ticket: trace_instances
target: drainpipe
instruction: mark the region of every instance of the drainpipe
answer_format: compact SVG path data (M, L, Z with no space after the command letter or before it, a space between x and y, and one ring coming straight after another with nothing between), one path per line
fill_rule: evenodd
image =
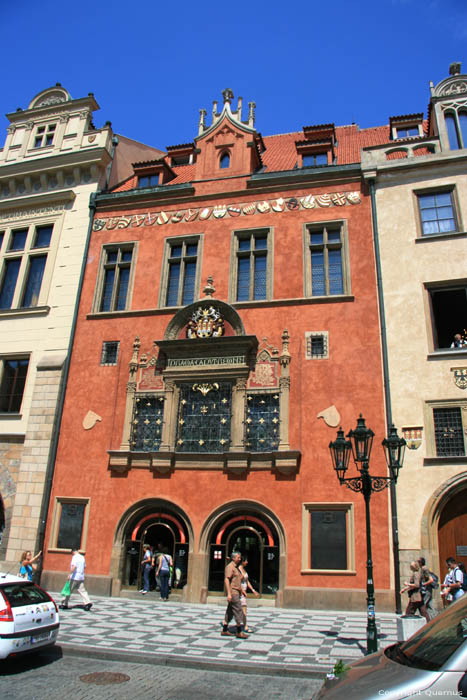
M43 551L44 547L46 525L51 493L61 424L72 351L76 331L77 319L91 235L93 220L96 208L96 193L91 193L89 206L90 216L78 287L67 353L64 363L52 433L52 437L46 471L46 476L40 514L40 520L35 551ZM38 575L39 583L42 573L42 568Z
M373 234L377 280L379 314L380 318L384 388L387 428L387 435L393 422L392 417L392 412L388 355L384 300L382 280L381 264L375 190L375 177L370 177L368 181L370 194L373 226ZM394 570L395 594L395 612L401 615L400 572L399 543L396 487L392 480L389 487L390 491L392 531Z

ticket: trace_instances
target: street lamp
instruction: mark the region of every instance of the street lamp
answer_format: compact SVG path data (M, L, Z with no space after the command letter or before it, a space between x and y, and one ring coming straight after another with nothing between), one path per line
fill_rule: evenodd
M333 467L337 474L340 484L344 484L353 491L362 493L365 500L367 552L367 653L377 652L377 632L376 625L372 554L371 549L370 498L372 493L384 490L392 482L396 483L400 468L402 467L406 441L398 436L395 426L391 425L389 437L382 441L390 476L371 476L369 472L369 461L374 435L373 431L366 427L364 419L360 413L356 428L348 433L345 440L343 428L338 429L336 440L329 444ZM356 477L345 478L349 464L351 452L360 475Z

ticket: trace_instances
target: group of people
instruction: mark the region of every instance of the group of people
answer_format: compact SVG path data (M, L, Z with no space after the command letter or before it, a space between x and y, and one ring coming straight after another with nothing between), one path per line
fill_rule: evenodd
M247 593L249 589L255 596L259 595L249 580L246 568L248 560L242 557L241 553L237 552L233 552L231 556L231 562L226 566L224 582L228 603L222 626L221 636L233 636L229 629L229 622L235 617L236 631L236 637L240 639L247 639L249 634L254 631L248 627L247 618Z
M166 547L158 545L157 550L153 553L150 545L146 543L143 547L143 558L141 562L143 578L143 587L139 592L144 595L148 593L150 589L150 579L151 571L154 570L156 581L156 587L158 586L160 590L160 596L162 601L168 601L172 582L173 568L173 560Z
M411 573L410 580L405 582L401 592L408 592L409 600L405 614L414 615L417 609L427 622L436 614L432 605L433 591L437 585L433 574L426 566L425 558L421 557L416 561L412 561L410 565ZM457 563L453 557L449 557L446 561L448 571L441 587L441 596L445 606L463 596L465 591L464 586L466 571L463 563Z

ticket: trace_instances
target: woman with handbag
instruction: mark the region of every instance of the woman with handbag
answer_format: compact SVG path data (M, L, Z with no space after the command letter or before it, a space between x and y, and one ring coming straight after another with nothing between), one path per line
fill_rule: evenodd
M412 574L408 582L405 582L405 587L401 589L401 593L406 591L408 592L409 600L405 613L407 615L414 615L418 609L420 613L428 623L430 620L423 598L421 591L422 581L422 572L419 565L416 561L412 561L410 567Z

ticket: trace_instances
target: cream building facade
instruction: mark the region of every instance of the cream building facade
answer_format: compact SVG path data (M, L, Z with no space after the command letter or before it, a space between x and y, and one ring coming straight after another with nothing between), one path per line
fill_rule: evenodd
M449 555L467 564L467 340L465 344L467 321L467 75L461 75L460 64L450 64L450 76L431 88L428 120L420 113L391 118L388 144L363 150L362 166L375 206L375 242L379 242L385 322L381 326L387 352L387 381L390 419L402 430L408 446L397 486L400 564L402 581L408 573L410 561L424 555L429 566L443 578L446 572L445 559Z
M99 108L93 94L73 100L67 90L58 84L35 96L26 109L7 114L10 124L4 146L0 153L0 570L16 566L23 550L35 550L40 544L46 515L48 492L52 476L54 442L57 436L64 371L90 221L90 198L92 193L125 178L131 161L159 157L163 152L113 134L110 121L97 130L93 124L93 113Z

